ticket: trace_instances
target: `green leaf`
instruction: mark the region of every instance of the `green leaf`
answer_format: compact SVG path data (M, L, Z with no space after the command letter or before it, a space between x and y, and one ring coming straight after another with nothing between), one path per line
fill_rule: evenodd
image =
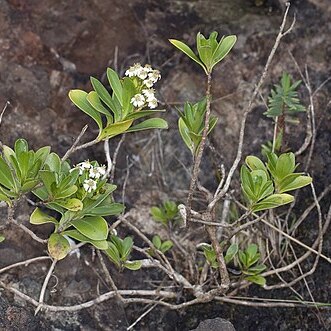
M93 216L89 217L86 217L82 219L72 221L71 224L82 234L90 239L95 240L106 240L108 236L108 225L105 219L101 217L97 216Z
M132 106L131 101L132 97L136 94L136 89L134 84L131 78L127 77L126 76L123 80L123 89L122 93L123 107L123 117L125 118L127 114L129 114L133 109L133 104Z
M26 140L24 139L17 139L15 143L14 150L15 150L15 154L18 155L22 153L23 152L28 152L28 144Z
M51 257L57 260L61 260L61 259L65 258L70 251L71 250L70 245L67 239L61 235L56 233L53 233L50 237L48 241L48 250Z
M142 262L137 260L138 261L127 261L123 264L125 268L126 268L133 271L138 270L141 268L142 264Z
M35 152L35 160L41 160L41 165L43 165L46 159L49 154L51 149L50 146L45 146L39 149Z
M107 116L108 119L108 117L112 118L112 116L110 113L104 106L100 100L97 92L93 91L92 91L88 93L86 98L87 100L94 109L103 114Z
M125 121L114 123L104 128L100 134L99 139L102 140L116 136L125 132L129 129L133 122L133 120L125 120Z
M75 193L77 192L78 188L76 185L73 185L64 190L57 190L56 194L55 195L56 199L63 199L71 196Z
M49 170L56 173L60 173L61 171L61 160L59 156L55 153L52 153L48 155L45 161L45 165L47 165L48 169Z
M273 194L259 202L260 203L254 204L251 208L253 212L255 212L263 210L275 208L292 202L294 201L294 197L293 196L288 194L283 193L281 194Z
M130 127L127 131L128 132L133 132L150 129L168 129L168 125L166 121L160 118L150 118L152 119L148 119L134 126Z
M238 251L238 244L234 243L232 244L231 244L229 248L227 250L225 257L224 257L226 265L228 263L234 258Z
M247 247L246 252L247 255L249 261L250 260L256 256L258 249L257 245L255 244L251 244Z
M4 236L0 234L0 243L4 241L5 239L5 237Z
M112 203L108 205L96 207L89 211L90 212L85 213L85 215L94 216L106 216L119 215L124 211L125 207L123 204L117 203Z
M218 63L225 58L226 55L230 52L237 40L237 37L234 35L229 35L231 36L227 36L221 40L213 55L213 63L211 69Z
M260 264L249 268L247 271L252 275L256 275L261 273L267 268L266 265L262 264Z
M74 104L85 113L91 117L97 124L99 128L100 133L101 132L103 127L102 122L101 116L100 116L99 112L94 109L87 100L87 93L84 91L76 89L77 90L71 90L69 93L69 97Z
M178 122L178 126L180 134L184 142L191 152L194 153L194 144L189 134L189 130L184 121L183 118L179 118Z
M132 249L133 245L133 241L131 237L126 237L122 242L122 247L121 256L123 260L126 260L128 257Z
M161 248L160 249L162 252L163 253L167 252L169 250L173 247L173 242L169 240L164 241L161 245Z
M73 211L78 211L83 209L83 205L82 201L76 198L72 198L65 200L61 201L57 200L56 203L57 204L62 207L68 210Z
M204 65L195 54L189 46L188 46L184 43L178 40L173 39L169 39L170 43L172 44L180 50L185 54L190 57L190 58L201 66L207 74L207 71L205 66Z
M111 87L118 100L123 107L123 102L122 98L123 90L120 80L117 74L113 69L109 68L107 68L107 77L109 81Z
M268 173L267 169L264 164L258 157L250 155L252 156L246 156L245 162L250 169L253 170L262 170L266 172L267 175Z
M30 223L36 225L44 224L48 223L52 223L56 225L56 226L58 225L58 221L53 217L41 211L40 208L36 208L33 212L30 217Z
M263 277L258 275L255 275L251 276L245 277L245 281L246 280L261 286L265 286L266 284L266 279Z
M291 191L296 189L301 188L308 185L312 183L312 178L308 176L304 176L300 175L293 179L292 181L288 182L285 180L292 175L288 175L283 179L279 185L279 192L281 193Z
M100 81L93 77L90 77L91 83L94 89L97 93L100 99L111 109L114 114L115 119L118 120L120 117L120 113L117 112L117 108L115 103L111 96L110 95L107 90Z
M55 173L48 170L41 170L39 173L39 175L47 191L50 196L53 194L53 188L55 188L56 182L56 180Z
M108 249L105 250L105 252L112 262L119 267L121 266L121 260L119 252L117 248L112 242L108 242Z
M152 240L153 244L155 247L155 248L159 250L161 247L162 243L160 237L157 235L155 235Z
M108 242L105 240L92 240L89 238L85 236L76 230L68 230L63 232L62 231L62 235L65 235L78 241L83 242L89 243L96 247L97 249L104 250L108 249Z
M0 156L0 184L1 184L10 190L17 190L16 182L15 181L12 173L9 167L4 160Z
M30 192L32 190L41 182L38 180L28 180L30 181L26 181L21 188L21 192L24 193Z
M295 169L295 157L294 153L290 152L291 153L285 153L280 155L277 161L276 166L276 170L275 174L277 179L282 179L289 174L293 173Z

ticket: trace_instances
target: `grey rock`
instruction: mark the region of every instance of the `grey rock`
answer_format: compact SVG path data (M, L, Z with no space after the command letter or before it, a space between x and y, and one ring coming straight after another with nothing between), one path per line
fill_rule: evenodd
M212 319L208 319L201 322L200 323L196 329L190 330L193 331L235 331L235 329L233 325L230 321L220 318L216 318Z

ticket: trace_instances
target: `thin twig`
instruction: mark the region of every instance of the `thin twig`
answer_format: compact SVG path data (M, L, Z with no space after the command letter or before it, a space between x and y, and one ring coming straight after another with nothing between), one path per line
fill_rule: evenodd
M24 261L18 262L2 268L1 270L0 268L0 274L5 272L13 268L15 268L21 266L25 266L25 267L30 264L36 262L46 260L52 259L48 256L40 256L38 257L32 258Z
M86 131L88 127L88 125L85 125L82 129L80 133L76 139L73 144L65 154L62 158L61 160L64 161L73 153L78 149L76 147L82 137Z
M218 187L215 193L218 192L218 193L214 195L214 199L209 203L208 208L210 210L214 209L216 204L227 192L229 188L234 174L238 166L242 156L242 153L244 137L246 122L248 115L253 109L253 103L260 89L263 84L265 79L272 60L279 45L282 38L288 33L292 30L294 21L288 30L284 32L285 27L288 14L290 6L290 3L286 3L286 8L280 28L279 32L277 36L273 47L270 53L267 61L259 81L255 88L249 101L246 109L243 115L239 136L239 139L236 157L230 169L226 180L223 188L220 191L220 187Z
M39 303L35 311L35 315L37 315L37 314L42 307L43 306L44 298L48 283L52 274L56 264L59 261L55 259L53 259L52 263L45 278L44 283L43 283L39 298Z

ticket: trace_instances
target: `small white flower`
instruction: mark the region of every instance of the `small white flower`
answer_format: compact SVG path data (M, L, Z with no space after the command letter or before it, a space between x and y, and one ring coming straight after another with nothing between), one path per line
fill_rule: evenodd
M140 107L144 106L145 102L145 97L141 94L136 94L131 100L131 104L132 104L136 107Z
M82 162L78 164L73 168L69 171L71 172L75 170L75 169L79 169L79 175L82 175L84 171L91 168L92 166L89 161L85 161L83 162Z
M149 99L148 106L151 110L152 109L156 108L158 105L157 99L155 98L150 100Z
M106 173L105 167L94 167L96 168L91 168L89 172L89 177L92 178L98 179Z
M153 70L150 64L145 64L144 69L145 67L145 71L146 70L149 72L153 71Z
M132 66L128 68L130 69L126 70L125 75L130 77L137 76L138 76L139 73L143 68L140 63L136 63Z
M88 180L84 180L84 182L83 186L86 192L87 191L89 193L95 190L96 190L97 184L97 182L91 179L86 179Z
M150 88L154 85L154 81L149 78L149 79L144 80L143 82L146 87Z
M151 88L149 89L143 89L142 92L145 97L147 102L151 101L151 100L155 99L155 90Z
M150 71L148 68L145 68L141 67L141 68L137 74L138 77L143 80L147 78Z
M161 75L159 70L152 70L148 75L148 79L149 79L155 83L160 79L161 79Z

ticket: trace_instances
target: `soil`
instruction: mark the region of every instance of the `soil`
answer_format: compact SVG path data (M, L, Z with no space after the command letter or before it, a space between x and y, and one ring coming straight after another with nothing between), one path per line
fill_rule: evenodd
M89 75L103 79L106 66L116 66L121 73L134 62L149 63L161 70L163 78L159 84L159 98L169 105L201 99L204 92L203 73L169 44L168 38L184 39L191 45L198 30L206 34L216 29L221 34L237 34L238 40L235 49L214 74L213 94L214 98L213 111L221 118L211 140L219 152L217 160L212 152L207 151L202 166L202 183L212 190L216 189L215 166L224 163L227 169L235 156L240 122L245 105L266 61L281 22L283 1L251 0L206 0L202 1L112 0L0 0L0 109L8 99L11 103L1 122L0 140L10 147L17 138L24 137L34 149L48 144L62 156L87 122L90 126L84 138L87 142L95 137L96 129L93 123L70 103L67 94L71 88L90 89ZM116 177L120 200L128 163L130 170L124 201L128 210L134 208L138 214L136 222L151 235L155 229L148 213L149 208L167 198L183 202L190 179L184 167L190 167L191 157L181 142L177 127L177 113L174 107L168 106L165 117L169 123L169 131L150 132L127 136L120 152ZM196 328L202 320L219 317L230 320L237 330L312 330L331 329L331 310L255 308L215 303L192 306L184 311L170 311L157 306L136 326L134 330L188 330ZM329 63L331 59L331 5L328 0L297 0L292 2L290 16L297 15L294 31L284 39L273 61L262 95L267 96L271 86L277 82L283 71L289 72L298 80L299 74L289 54L290 50L301 68L307 65L311 84L315 88L331 75ZM112 300L76 313L40 313L35 317L33 307L5 291L0 292L0 330L124 330L147 309L140 305L123 306ZM58 264L47 293L46 302L59 305L68 305L89 300L107 289L91 249L83 246L80 256L72 255ZM316 145L309 171L313 178L318 194L331 182L331 120L330 105L331 85L329 81L317 94L315 106L317 130ZM5 230L6 240L0 244L0 267L46 253L45 248L14 228ZM272 138L272 122L262 115L266 108L260 100L248 120L244 150L244 154L259 153L261 144ZM5 278L27 294L37 298L48 264L41 262L12 270ZM321 260L317 272L307 280L317 302L331 302L330 265ZM121 273L110 265L111 272L119 288L139 288L143 283L150 289L160 274L126 271ZM302 114L300 125L290 126L288 145L293 151L302 145L305 135L305 118ZM105 164L102 143L73 155L73 164L89 158ZM242 295L289 299L293 298L293 293L287 290L267 293L255 285ZM308 242L315 239L317 228L316 215L312 213L299 236ZM28 219L33 207L23 204L17 212L17 219L28 226ZM331 256L331 237L326 235L323 248L324 254ZM38 235L45 237L49 234L49 227L35 230ZM330 200L330 195L322 202L322 213L326 213ZM299 92L306 105L310 101L303 87ZM310 301L306 288L296 288ZM6 219L6 208L0 208L1 219ZM299 162L305 162L305 154Z

